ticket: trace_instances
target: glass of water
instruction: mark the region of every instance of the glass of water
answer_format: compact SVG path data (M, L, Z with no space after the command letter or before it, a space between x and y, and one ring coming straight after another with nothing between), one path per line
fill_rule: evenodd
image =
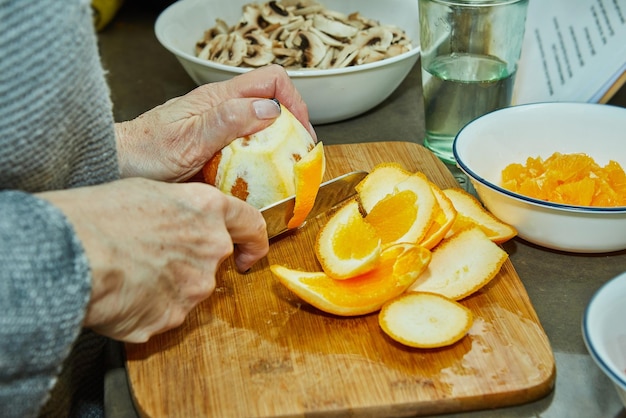
M422 83L424 100L426 136L423 144L444 162L455 164L452 147L455 136L464 125L483 114L510 105L517 66L521 53L528 4L528 0L419 0Z

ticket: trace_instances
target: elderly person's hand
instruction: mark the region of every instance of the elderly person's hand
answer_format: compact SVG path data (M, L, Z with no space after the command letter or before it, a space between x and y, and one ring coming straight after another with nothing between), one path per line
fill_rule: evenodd
M132 178L96 186L42 193L38 195L61 209L72 223L89 259L92 275L92 290L84 326L115 339L130 342L143 342L153 335L180 325L189 311L212 293L216 285L215 274L222 261L235 251L235 261L239 270L245 271L268 252L268 243L264 221L259 211L241 200L224 194L214 187L200 183L172 184L137 178Z
M62 210L74 227L89 260L92 274L92 291L83 325L111 338L129 342L144 342L153 335L180 325L190 310L212 293L216 285L216 273L223 260L234 253L237 269L245 271L266 254L269 248L264 220L259 211L241 200L225 195L212 186L201 183L168 184L188 179L199 172L209 158L235 138L251 134L268 126L281 112L273 98L278 99L315 135L308 120L307 109L284 70L276 65L245 73L229 81L201 86L186 95L169 101L132 121L116 125L116 132L122 180L102 185L41 193L37 196L49 201Z
M173 182L187 180L199 172L207 160L235 138L251 134L269 126L280 113L279 106L270 99L275 98L288 108L316 139L315 133L309 121L307 107L283 68L275 64L243 74L227 81L199 86L188 94L171 100L128 122L116 124L120 166L123 178L137 176Z

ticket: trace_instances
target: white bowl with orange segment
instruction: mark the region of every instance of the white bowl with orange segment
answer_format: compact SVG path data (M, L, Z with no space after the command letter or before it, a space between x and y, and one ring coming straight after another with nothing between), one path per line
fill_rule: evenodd
M529 157L541 157L545 162L553 153L572 154L583 153L592 158L599 166L604 167L612 160L626 169L626 109L607 105L580 103L540 103L510 107L492 112L469 123L458 134L452 147L458 165L468 176L482 202L490 212L503 221L515 227L519 237L541 246L557 250L580 253L597 253L617 251L626 249L626 205L610 206L594 206L558 203L537 198L509 190L503 186L502 172L509 164L518 163L524 165ZM626 184L621 177L613 179L611 186L618 189L618 195L626 196Z

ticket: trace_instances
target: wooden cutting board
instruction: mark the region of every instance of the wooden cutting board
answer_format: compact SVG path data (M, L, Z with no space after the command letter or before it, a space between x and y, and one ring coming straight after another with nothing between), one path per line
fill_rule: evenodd
M272 242L268 256L246 274L238 274L231 259L224 263L218 274L216 292L196 308L180 328L154 337L146 344L126 346L128 378L135 404L140 414L147 417L301 417L305 416L360 417L399 417L490 408L528 402L548 394L554 386L555 364L550 345L526 292L510 261L506 262L499 274L487 287L461 302L475 314L474 325L467 336L453 346L441 349L412 349L396 343L385 336L379 328L376 314L353 318L336 317L322 312L302 302L279 283L268 270L272 263L319 271L312 249L316 231L324 220L323 215L291 235ZM356 169L369 170L379 162L395 161L414 171L420 170L441 187L455 187L454 178L442 163L422 146L404 142L381 142L377 143L326 146L327 165L326 180Z

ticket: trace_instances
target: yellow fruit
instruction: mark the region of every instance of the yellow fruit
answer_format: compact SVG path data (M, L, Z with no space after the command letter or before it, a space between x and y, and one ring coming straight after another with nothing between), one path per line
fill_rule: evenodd
M459 303L437 294L427 293L406 293L384 304L379 314L379 324L384 332L393 339L405 345L418 348L434 348L447 346L456 342L465 336L471 327L473 320L472 312L467 308Z
M336 211L320 230L316 238L315 252L324 272L329 276L336 279L344 279L364 273L374 268L379 260L381 249L381 241L377 234L375 229L364 220L360 212L358 202L354 199L349 201Z
M365 220L373 226L382 240L383 246L395 243L404 242L416 243L420 242L427 232L433 222L437 202L430 187L429 182L422 173L412 173L405 170L398 164L391 163L377 165L359 184L357 188L359 199L366 214Z
M288 222L288 228L295 228L299 226L303 223L313 207L318 193L325 169L325 162L323 146L320 141L313 149L294 165L295 187L295 200L293 214L292 218Z
M385 302L401 294L411 285L424 269L430 260L430 252L421 246L408 244L396 244L388 247L380 254L380 261L376 267L368 272L345 280L336 280L321 272L307 272L288 268L277 264L269 266L272 272L282 284L303 300L315 307L325 312L342 316L353 316L366 314L378 311Z
M258 208L262 208L290 196L296 195L296 172L293 167L310 152L316 145L310 134L287 108L281 105L281 115L268 127L249 136L237 138L212 157L203 168L204 179L208 183L214 185L225 193L239 198ZM320 170L319 157L313 158L312 167L307 167L305 171L314 170L316 174L304 188L309 195L319 189L319 184L315 185ZM309 201L311 196L298 196L305 201ZM298 212L298 219L302 218L302 214Z

